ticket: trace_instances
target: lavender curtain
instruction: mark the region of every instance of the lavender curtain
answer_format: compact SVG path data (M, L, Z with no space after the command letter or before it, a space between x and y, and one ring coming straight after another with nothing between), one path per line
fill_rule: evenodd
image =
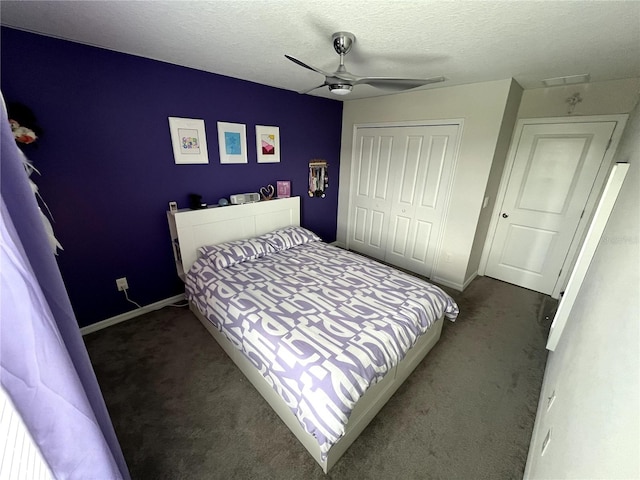
M27 182L27 177L9 125L3 99L0 118L1 140L0 173L1 210L0 275L0 382L11 398L56 478L99 479L130 479L129 474L84 344L54 256L49 245L34 196Z

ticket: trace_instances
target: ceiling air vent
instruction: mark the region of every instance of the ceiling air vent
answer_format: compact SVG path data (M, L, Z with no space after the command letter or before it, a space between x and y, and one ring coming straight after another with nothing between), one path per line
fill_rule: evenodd
M560 77L551 78L542 80L542 83L547 87L567 85L585 83L589 82L590 78L590 74L583 74L579 75L576 75Z

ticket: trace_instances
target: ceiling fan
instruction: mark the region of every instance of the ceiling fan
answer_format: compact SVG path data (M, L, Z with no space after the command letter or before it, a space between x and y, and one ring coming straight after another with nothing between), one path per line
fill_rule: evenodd
M396 91L406 90L433 83L441 82L446 79L442 76L423 79L393 78L391 77L367 77L355 75L347 71L344 62L344 56L350 51L352 46L355 41L355 36L349 32L337 32L332 35L332 40L335 51L340 55L340 63L337 70L332 73L326 72L318 68L310 66L291 56L285 55L286 58L300 66L321 74L325 76L325 82L312 88L299 92L302 94L310 92L316 89L328 86L330 92L339 95L344 95L349 94L352 90L353 86L361 84L367 84L377 88Z

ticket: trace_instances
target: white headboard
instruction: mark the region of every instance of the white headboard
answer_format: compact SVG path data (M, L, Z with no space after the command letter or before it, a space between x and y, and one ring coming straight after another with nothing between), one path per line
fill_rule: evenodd
M167 212L177 269L179 275L184 281L184 276L198 257L198 247L254 237L277 229L300 224L300 197L292 197L239 205L232 205L221 207L212 207L200 210L180 210L174 213Z

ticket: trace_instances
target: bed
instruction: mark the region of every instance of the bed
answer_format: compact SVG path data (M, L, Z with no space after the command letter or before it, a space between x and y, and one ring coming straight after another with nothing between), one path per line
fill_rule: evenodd
M440 289L417 278L349 251L324 243L312 232L300 227L299 197L250 204L168 214L178 269L182 273L191 310L319 464L326 474L439 339L444 318L455 320L458 310L453 300Z

